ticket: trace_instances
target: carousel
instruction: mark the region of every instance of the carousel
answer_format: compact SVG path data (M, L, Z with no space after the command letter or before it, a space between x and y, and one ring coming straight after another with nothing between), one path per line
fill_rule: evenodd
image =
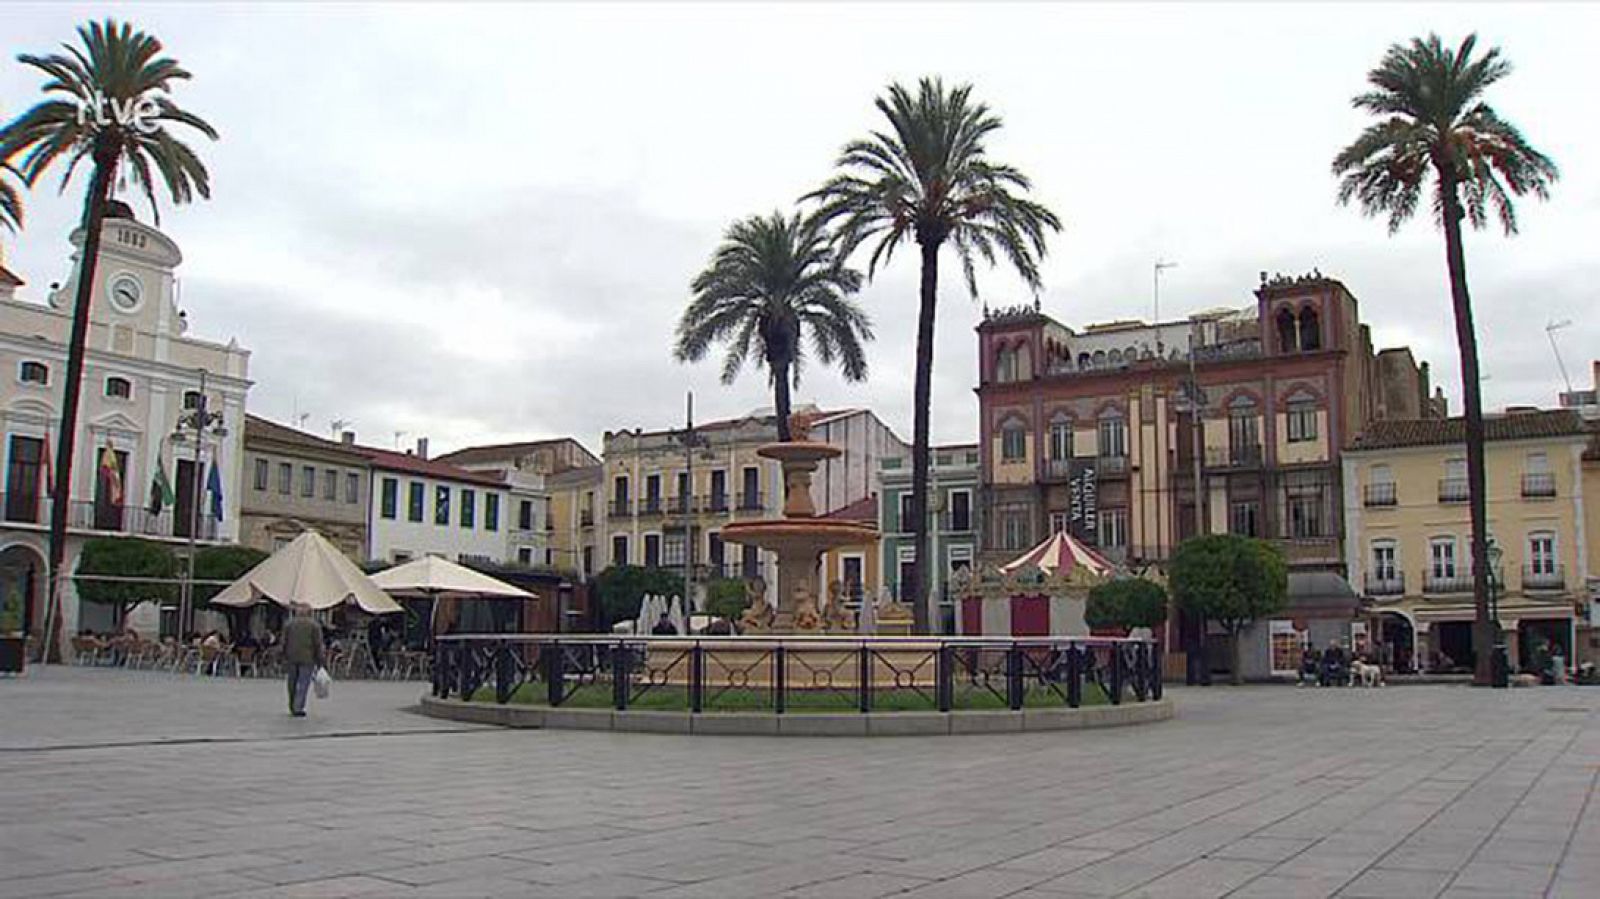
M1065 532L1057 532L1023 555L1000 567L987 566L974 573L962 570L952 580L952 590L958 601L958 632L965 636L1088 636L1090 632L1085 620L1088 591L1113 578L1117 566L1095 549Z

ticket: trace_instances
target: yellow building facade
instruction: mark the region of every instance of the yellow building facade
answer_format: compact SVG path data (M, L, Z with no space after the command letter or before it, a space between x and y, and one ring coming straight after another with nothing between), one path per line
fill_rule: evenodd
M1375 643L1399 671L1470 671L1474 610L1470 518L1462 419L1376 422L1343 454L1346 550L1350 582L1372 602ZM1585 460L1593 437L1589 425L1573 410L1511 412L1486 419L1487 511L1497 610L1514 670L1531 661L1536 647L1546 642L1571 665L1592 655L1590 578L1600 526L1600 460Z

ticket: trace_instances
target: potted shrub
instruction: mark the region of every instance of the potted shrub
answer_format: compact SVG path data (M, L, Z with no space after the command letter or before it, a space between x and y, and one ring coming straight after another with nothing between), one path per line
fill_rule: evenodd
M25 662L25 641L22 632L22 603L18 588L14 583L4 596L0 596L0 673L20 674L23 670Z

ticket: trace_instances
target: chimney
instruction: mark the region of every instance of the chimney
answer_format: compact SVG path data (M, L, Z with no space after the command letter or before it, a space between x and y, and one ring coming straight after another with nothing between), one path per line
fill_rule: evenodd
M423 460L428 460L428 438L424 437L419 437L416 442L415 456Z
M348 446L354 445L355 439L355 432L348 430L346 430L341 433L340 438L342 444Z

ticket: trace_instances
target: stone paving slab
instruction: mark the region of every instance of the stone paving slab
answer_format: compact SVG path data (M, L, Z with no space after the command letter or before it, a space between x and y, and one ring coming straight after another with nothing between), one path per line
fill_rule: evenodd
M1180 716L1165 724L1104 730L812 740L773 737L518 730L434 721L413 713L420 685L344 682L303 721L283 715L283 687L275 682L57 668L0 684L0 896L535 897L1027 897L1049 899L1096 896L1388 899L1508 899L1600 896L1600 689L1556 688L1495 692L1456 686L1412 686L1381 691L1247 688L1173 689Z

